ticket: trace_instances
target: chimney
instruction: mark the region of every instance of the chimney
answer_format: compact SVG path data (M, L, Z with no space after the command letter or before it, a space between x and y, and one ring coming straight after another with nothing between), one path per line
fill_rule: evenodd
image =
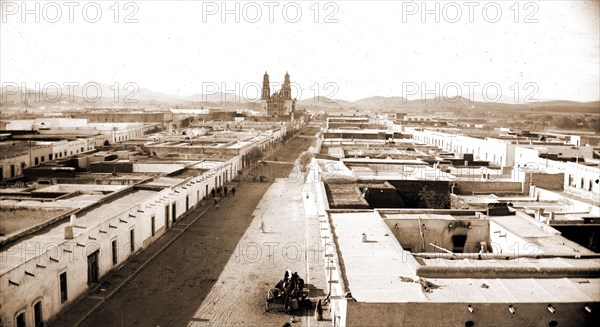
M74 214L73 213L70 217L70 225L68 225L72 227L76 226L76 215Z
M72 239L74 238L73 231L73 227L71 226L66 226L64 229L64 238L67 239Z

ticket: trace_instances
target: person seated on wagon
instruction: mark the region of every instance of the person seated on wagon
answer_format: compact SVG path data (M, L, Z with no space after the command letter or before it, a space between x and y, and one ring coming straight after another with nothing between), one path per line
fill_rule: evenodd
M289 271L285 271L284 278L281 280L276 284L276 288L281 289L283 292L288 285L290 281L289 278Z

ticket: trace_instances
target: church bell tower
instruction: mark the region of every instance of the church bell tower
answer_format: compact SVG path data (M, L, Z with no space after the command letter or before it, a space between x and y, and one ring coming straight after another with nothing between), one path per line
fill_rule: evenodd
M291 86L290 77L287 71L284 78L284 82L282 88L282 95L284 100L291 100Z
M262 93L261 100L269 100L270 98L270 91L269 80L269 76L266 71L263 77Z

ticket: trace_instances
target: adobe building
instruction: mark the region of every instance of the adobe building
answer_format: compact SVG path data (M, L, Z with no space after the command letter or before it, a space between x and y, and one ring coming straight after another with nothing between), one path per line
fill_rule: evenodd
M94 138L59 141L42 146L40 142L31 144L2 142L2 149L7 149L2 160L13 160L1 172L13 175L22 174L21 161L25 161L25 177L0 189L0 296L0 326L37 326L52 323L57 317L89 292L98 288L107 274L119 268L159 238L195 208L206 204L212 190L232 182L243 169L257 162L262 154L269 154L281 143L288 131L289 123L267 123L251 122L235 131L209 129L201 135L180 131L164 131L147 135L140 129L136 135L115 138L118 144L103 146L100 151L82 143ZM148 126L153 124L129 123L92 123L102 125L115 125L122 124ZM37 167L29 167L29 156L40 159ZM79 125L88 122L83 119L70 123Z
M459 135L414 130L419 139L387 142L362 136L349 140L323 132L324 138L318 141L306 180L305 192L314 194L323 245L333 325L340 326L413 326L596 326L600 321L600 254L594 251L594 237L579 239L565 236L568 228L577 228L575 235L598 228L599 200L584 199L563 191L562 187L549 190L536 185L536 179L517 178L511 173L517 141L506 141L499 138L478 139ZM418 192L424 187L448 198L434 208L423 203L428 199ZM539 185L562 186L562 175ZM574 175L572 183L588 186L587 179Z
M80 300L86 293L100 285L105 275L121 266L155 241L196 207L203 205L211 190L228 183L237 176L237 171L231 170L228 162L206 161L164 162L134 163L134 172L124 173L95 173L68 180L69 184L61 184L29 186L16 186L0 190L0 213L3 218L0 224L0 319L2 326L37 326L50 323L65 310ZM101 180L104 184L94 184L94 179ZM119 178L126 181L119 184ZM86 184L77 183L88 180Z
M547 216L528 214L526 198L531 203L538 203L533 196L514 194L501 201L493 194L487 196L473 195L464 199L473 204L469 209L377 208L392 202L386 200L379 204L363 192L366 188L375 190L374 197L393 197L394 186L389 182L358 181L340 183L320 181L324 166L314 163L307 177L307 188L315 191L326 272L333 323L337 326L367 326L376 321L379 326L595 326L600 320L600 255L562 236L560 231L547 223ZM587 208L565 208L565 214ZM599 214L596 206L589 214ZM507 202L513 200L515 208ZM479 198L481 206L475 204Z

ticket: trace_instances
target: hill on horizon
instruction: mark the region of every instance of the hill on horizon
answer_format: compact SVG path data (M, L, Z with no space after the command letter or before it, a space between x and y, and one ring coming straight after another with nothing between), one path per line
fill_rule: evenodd
M600 113L600 101L584 102L561 100L542 101L534 103L518 103L475 101L462 97L438 97L423 99L408 99L398 96L373 96L353 101L349 101L341 99L332 99L322 96L297 100L297 107L311 111L322 111L351 110L381 112L386 111L395 111L418 112L435 110L444 111L470 110L475 112L482 111L503 110L521 112L525 111L534 112L567 112L596 114ZM222 104L232 107L254 107L258 100L248 99L234 93L194 94L187 96L167 94L143 88L138 89L137 85L120 84L118 90L109 85L98 83L101 97L95 102L86 101L83 88L85 83L73 88L69 98L69 90L63 89L60 99L56 97L56 90L51 90L46 97L38 90L26 89L23 96L19 89L15 94L14 89L5 86L0 89L0 106L5 107L11 106L26 108L23 100L25 96L30 107L60 106L62 104L93 106L119 105L124 106L154 106L162 104L169 106L182 105ZM92 87L87 90L87 99L94 98L98 95L96 88Z

